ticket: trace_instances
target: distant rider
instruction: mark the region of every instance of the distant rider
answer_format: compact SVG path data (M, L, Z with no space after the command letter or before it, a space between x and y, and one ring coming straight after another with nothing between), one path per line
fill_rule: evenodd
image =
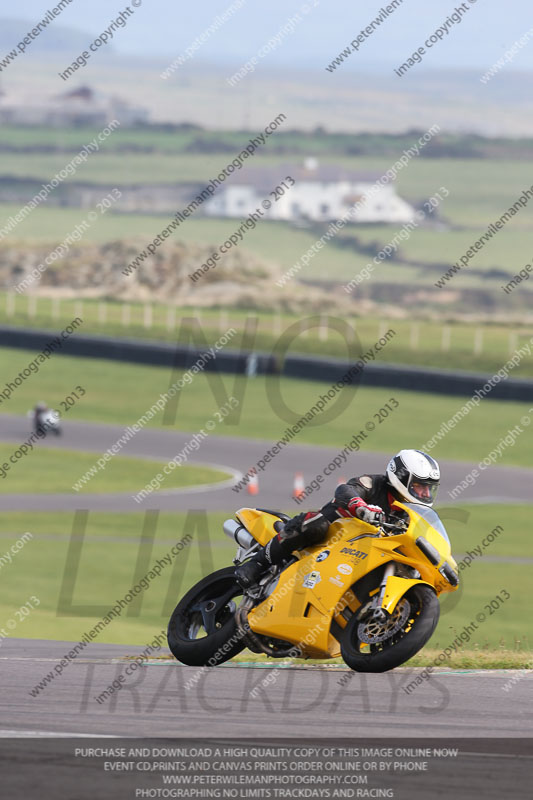
M333 499L316 512L303 512L286 522L282 531L275 536L250 559L235 569L235 575L243 588L248 589L257 584L264 572L271 566L282 562L290 557L293 551L318 544L324 540L330 524L340 518L358 518L372 525L379 526L391 513L395 500L432 506L435 500L440 481L440 471L438 463L430 456L421 451L404 449L390 460L385 474L367 474L351 479L346 483L337 486Z
M46 433L46 427L44 423L48 414L50 410L45 402L41 401L35 405L33 412L34 424L34 428L35 432Z

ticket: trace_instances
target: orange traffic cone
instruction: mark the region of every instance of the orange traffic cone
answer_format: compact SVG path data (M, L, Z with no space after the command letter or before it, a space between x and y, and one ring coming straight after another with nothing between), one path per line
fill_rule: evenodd
M251 495L258 495L259 491L258 477L255 471L251 476L249 481L247 485L247 493Z
M305 490L305 485L304 480L303 473L297 472L294 479L294 484L292 496L295 499L300 499L304 496Z

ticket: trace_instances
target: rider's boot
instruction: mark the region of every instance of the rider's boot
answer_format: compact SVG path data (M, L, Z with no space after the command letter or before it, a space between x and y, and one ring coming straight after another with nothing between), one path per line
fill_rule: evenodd
M281 563L290 557L294 550L298 550L307 545L315 544L323 539L330 524L320 512L309 512L300 514L286 522L282 531L275 536L250 559L235 569L235 574L238 581L244 589L248 589L257 583L270 566Z
M257 584L262 576L272 564L269 560L265 552L265 548L263 546L252 558L235 568L235 575L242 588L246 590Z
M248 589L257 584L264 573L274 564L279 564L289 557L290 553L293 548L284 544L282 538L283 532L270 539L265 546L260 548L249 560L235 569L235 574L238 581L244 589Z

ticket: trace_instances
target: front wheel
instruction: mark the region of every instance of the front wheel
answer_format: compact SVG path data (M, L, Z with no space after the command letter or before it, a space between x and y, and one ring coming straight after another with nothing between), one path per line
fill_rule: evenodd
M433 633L438 622L440 611L439 602L435 593L430 587L418 584L414 586L401 598L393 612L385 622L378 622L370 618L361 620L356 612L345 627L341 641L341 651L344 661L351 669L361 672L383 672L397 667L415 655L426 643Z
M177 605L170 619L167 632L169 648L178 661L191 666L214 666L222 663L233 657L243 650L245 646L238 631L235 615L237 604L234 599L243 595L243 590L235 579L234 567L227 567L211 574L192 587Z

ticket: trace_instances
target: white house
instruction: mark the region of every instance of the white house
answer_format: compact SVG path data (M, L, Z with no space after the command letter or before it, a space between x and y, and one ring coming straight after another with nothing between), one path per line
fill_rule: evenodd
M398 196L393 185L376 188L375 184L381 175L356 173L335 165L320 166L316 159L307 159L303 166L286 165L267 168L254 168L245 164L241 172L234 173L230 181L221 186L205 206L205 213L210 216L239 218L247 216L258 208L262 209L265 218L294 222L306 220L327 222L339 219L360 200L366 199L352 216L355 223L405 223L412 219L415 212L411 205ZM288 186L291 182L284 179L289 175L295 182L277 201L271 193L285 181ZM262 203L266 199L273 204L266 210Z

